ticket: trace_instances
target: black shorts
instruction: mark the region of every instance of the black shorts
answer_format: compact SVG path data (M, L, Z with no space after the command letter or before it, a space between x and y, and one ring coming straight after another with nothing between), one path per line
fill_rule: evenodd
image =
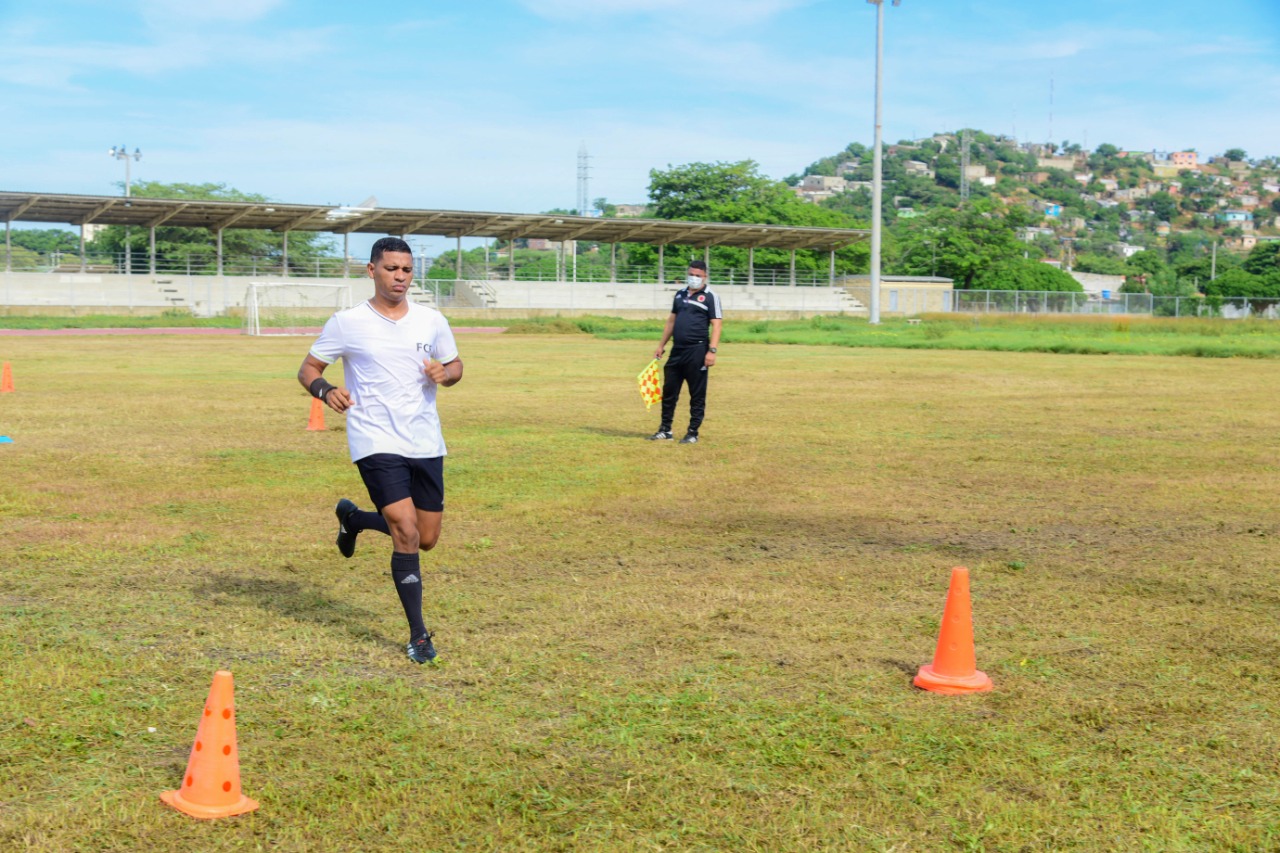
M410 497L417 509L430 512L442 512L444 507L443 457L425 458L410 458L392 454L374 454L355 461L376 510L380 512L388 505Z

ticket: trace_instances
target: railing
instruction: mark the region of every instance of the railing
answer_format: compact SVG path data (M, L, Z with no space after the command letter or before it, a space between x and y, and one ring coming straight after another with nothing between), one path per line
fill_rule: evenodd
M534 262L518 259L513 276L509 264L498 258L487 263L463 262L461 277L452 263L433 265L430 258L420 259L417 279L443 282L489 280L651 283L658 281L657 265L617 265L612 271L608 263L568 263L559 278L554 264L545 258ZM120 274L148 275L152 272L149 255L135 250L127 264L125 253L87 253L83 259L75 252L34 253L16 249L8 261L13 272L38 272ZM712 284L752 284L763 286L829 286L828 271L796 269L794 280L789 269L757 267L753 273L745 268L712 268ZM365 263L329 256L289 259L287 275L314 278L365 278ZM221 273L228 276L273 277L286 275L280 256L224 255ZM155 275L218 275L217 257L202 252L178 256L156 257ZM670 281L683 280L685 268L682 262L673 259L664 266L663 277ZM3 266L3 252L0 248L0 270Z
M956 290L950 293L948 311L969 313L1072 314L1126 314L1171 317L1199 317L1280 319L1280 299L1243 297L1156 296L1149 294L1116 293L1104 298L1094 294L1053 292Z

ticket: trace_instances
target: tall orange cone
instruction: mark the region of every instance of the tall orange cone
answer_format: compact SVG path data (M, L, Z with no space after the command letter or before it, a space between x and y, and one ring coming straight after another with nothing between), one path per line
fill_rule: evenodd
M243 795L241 787L235 722L232 673L220 669L215 674L180 789L161 793L161 800L194 818L209 819L238 815L259 808L257 802Z
M0 393L15 392L10 363L6 361L0 369Z
M968 568L954 567L952 574L933 663L922 666L912 682L918 687L937 693L954 694L991 691L994 687L991 679L983 672L976 669L976 658L972 619Z
M309 422L307 428L308 431L325 431L324 410L324 405L319 398L312 398Z

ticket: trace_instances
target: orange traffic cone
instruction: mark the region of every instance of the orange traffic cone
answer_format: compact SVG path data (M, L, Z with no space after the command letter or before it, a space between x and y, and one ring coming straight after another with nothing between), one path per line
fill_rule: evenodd
M6 361L0 369L0 393L15 392L12 376L10 363Z
M325 431L324 412L324 404L317 398L312 398L309 422L307 428L308 431Z
M977 670L972 622L968 568L954 567L952 573L933 664L922 665L913 681L917 687L937 693L954 694L989 691L993 689L992 681L984 672Z
M180 790L162 792L160 796L164 802L193 817L207 819L238 815L258 808L258 802L244 796L241 790L234 710L232 673L220 669L215 674Z

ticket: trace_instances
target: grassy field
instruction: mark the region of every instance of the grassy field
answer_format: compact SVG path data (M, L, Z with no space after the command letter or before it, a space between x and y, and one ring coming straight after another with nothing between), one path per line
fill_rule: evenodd
M827 315L805 319L728 322L724 342L884 348L970 350L1080 354L1166 355L1220 358L1280 358L1280 322L1269 320L1178 319L1120 315L1108 316L965 314L926 314L917 324L900 317L887 318L883 323L871 326L863 316ZM501 326L521 334L592 334L606 340L656 340L664 321L592 316L570 318L557 316L512 320L479 317L452 321L455 326ZM180 312L150 317L95 315L80 317L0 317L0 329L133 328L184 326L207 328L241 328L242 320L232 317L196 318Z
M727 322L723 340L728 343L798 344L882 348L976 350L1078 354L1162 355L1226 358L1280 358L1280 322L1269 320L1178 319L1129 316L1016 315L949 314L924 315L917 324L897 316L872 326L865 318L841 315L819 316L807 319ZM545 332L588 332L609 340L652 340L660 334L662 321L640 321L603 317L541 318L506 323L509 329L524 333Z
M461 335L467 378L442 394L449 494L443 542L425 561L428 620L442 663L420 668L403 659L404 624L388 574L389 541L367 533L349 562L334 550L332 504L344 494L366 503L336 414L325 432L306 432L308 399L293 379L306 339L0 338L18 389L0 399L0 522L0 848L39 850L1256 850L1280 848L1280 746L1278 742L1280 410L1274 361L726 344L715 372L701 445L643 442L657 424L634 388L653 344L576 335ZM263 805L251 815L204 824L166 808L157 795L179 785L214 669L234 671L244 791ZM947 698L911 688L915 668L931 659L951 566L971 568L979 666L996 681L992 694Z

